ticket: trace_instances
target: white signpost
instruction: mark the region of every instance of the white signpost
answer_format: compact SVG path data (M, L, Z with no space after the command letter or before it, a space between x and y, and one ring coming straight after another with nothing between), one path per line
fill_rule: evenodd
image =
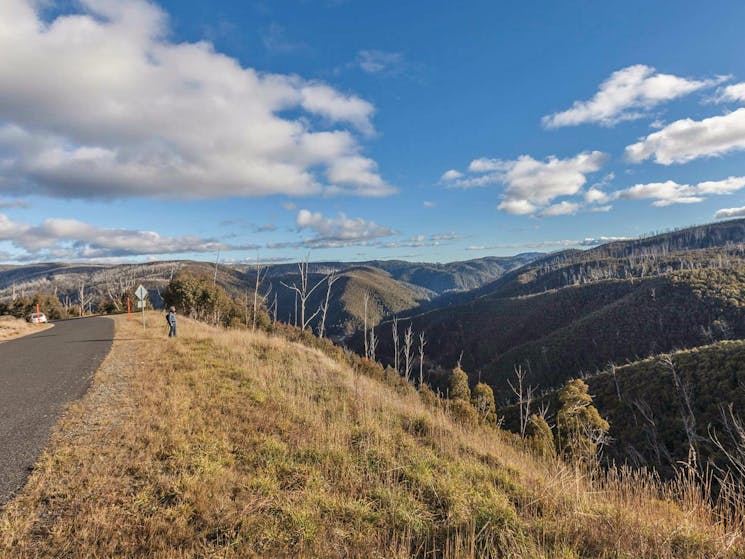
M141 284L136 288L135 294L138 299L137 304L138 308L142 309L143 330L145 328L145 316L146 300L145 300L148 296L148 291Z

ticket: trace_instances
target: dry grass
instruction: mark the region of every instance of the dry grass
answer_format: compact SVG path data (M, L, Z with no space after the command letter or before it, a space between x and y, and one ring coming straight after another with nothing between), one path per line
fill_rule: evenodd
M215 330L180 319L180 339L169 340L120 317L113 351L100 370L88 395L68 412L23 492L0 515L0 557L202 557L375 557L658 558L743 557L740 527L725 523L700 496L693 481L664 487L649 476L617 472L593 480L560 464L538 461L503 433L492 430L463 431L440 410L426 409L415 392L401 393L349 370L317 351L265 334Z
M0 316L0 341L5 341L16 338L35 333L53 326L50 324L31 324L24 320L10 316Z

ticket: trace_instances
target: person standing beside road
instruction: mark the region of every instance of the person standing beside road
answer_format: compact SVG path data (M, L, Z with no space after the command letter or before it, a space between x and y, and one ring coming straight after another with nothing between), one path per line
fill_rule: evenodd
M176 311L175 307L171 306L168 313L166 317L169 327L170 327L168 337L176 337Z

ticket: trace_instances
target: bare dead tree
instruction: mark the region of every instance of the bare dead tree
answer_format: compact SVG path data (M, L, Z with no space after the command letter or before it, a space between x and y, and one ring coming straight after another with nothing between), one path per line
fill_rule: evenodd
M419 335L419 344L418 348L419 364L419 386L423 386L423 373L424 355L424 351L426 344L425 333L421 332Z
M323 339L325 331L325 326L327 315L330 298L331 290L333 285L339 278L334 271L326 276L327 288L322 314L319 331L319 337Z
M739 480L745 479L745 425L740 417L735 414L733 408L733 403L730 403L726 406L720 406L720 411L723 425L726 433L730 440L729 444L725 444L713 428L709 426L709 437L718 450L724 455L729 463L731 469Z
M86 294L86 285L85 280L81 280L78 290L78 302L80 306L80 317L84 316L86 306L89 306L93 299L93 295L89 294Z
M276 292L275 295L273 307L273 324L276 324L277 320L277 310L278 296Z
M620 388L617 377L616 372L616 367L614 363L610 362L609 365L609 369L611 373L613 379L618 400L621 402L623 401Z
M396 371L400 373L399 364L399 347L398 324L398 317L394 316L392 323L392 333L394 352L394 367Z
M294 326L297 327L298 323L298 295L297 291L295 291L294 296Z
M413 366L413 359L412 346L414 337L413 332L413 328L410 323L404 334L404 375L407 382L409 383Z
M673 462L669 452L663 443L659 440L658 433L657 423L655 418L653 409L646 400L642 399L632 400L632 405L639 413L643 419L642 430L645 434L648 443L655 455L656 463L661 466L663 454L667 462Z
M265 266L260 266L257 256L255 288L253 297L252 330L256 329L257 318L258 314L258 309L265 306L268 299L272 291L271 286L267 292L263 294L260 292L263 276L268 268Z
M681 419L684 427L685 433L689 443L689 449L696 449L698 437L696 433L696 419L691 405L690 388L687 383L684 383L680 377L671 356L665 355L660 358L660 362L665 369L671 374L676 392L678 396Z
M300 307L300 326L302 330L305 330L310 322L321 312L321 306L310 316L306 320L306 305L308 299L312 294L324 281L325 277L320 280L309 288L309 256L303 261L298 264L300 276L300 287L295 284L288 285L283 282L280 282L283 286L294 291L296 296L296 308L299 301ZM296 326L297 324L297 307L296 309Z
M369 298L369 291L365 290L363 298L364 309L363 316L363 328L364 348L365 356L370 359L369 341L368 343L367 324L368 308Z
M527 426L530 415L530 407L533 399L534 389L532 386L525 386L526 372L521 365L513 367L516 381L514 385L508 378L508 383L511 389L518 399L520 426L520 434L523 439L525 437Z
M375 330L374 327L370 329L369 344L369 359L375 362L376 356L376 351L378 344L378 339L375 334Z

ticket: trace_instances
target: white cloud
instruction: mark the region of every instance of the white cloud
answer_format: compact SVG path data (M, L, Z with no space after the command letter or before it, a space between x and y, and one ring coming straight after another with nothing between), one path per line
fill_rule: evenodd
M433 201L429 201L425 200L424 202L423 200L423 207L427 208L431 208L436 206L436 203Z
M317 114L327 118L332 122L348 122L364 133L371 134L374 130L370 121L375 108L372 104L358 97L344 95L327 85L317 83L305 86L301 90L302 99L301 104L304 109L311 113Z
M668 74L657 73L654 68L641 64L627 67L615 72L600 85L599 89L592 99L585 101L575 101L570 109L542 117L542 124L549 129L586 123L598 123L605 126L612 126L619 122L641 118L647 114L650 109L664 102L684 96L701 89L720 83L721 79L711 80L692 80Z
M745 149L745 107L728 114L707 118L700 121L695 121L689 118L678 120L651 134L637 143L627 146L625 152L630 161L637 163L652 158L658 163L665 165L687 162L697 158L719 156L732 151Z
M654 206L662 207L674 204L683 204L698 203L704 201L708 195L723 195L730 194L745 188L745 177L731 177L718 181L705 181L694 185L680 184L672 180L656 183L637 184L627 189L615 192L612 197L635 200L652 198Z
M602 204L606 202L610 199L609 195L596 187L592 187L585 192L584 197L585 201L590 204L594 204L597 203Z
M506 170L508 166L509 162L505 162L497 159L483 158L479 158L472 161L469 165L468 170L473 173L480 173Z
M542 161L525 154L514 160L505 160L482 158L471 161L468 168L470 174L465 176L454 170L446 172L451 178L447 186L465 188L501 184L505 186L498 209L516 215L530 215L544 209L543 216L562 215L576 212L580 207L574 202L566 201L550 206L556 198L578 195L587 181L586 175L598 171L607 159L607 155L598 151L580 153L573 158L562 159L552 156Z
M357 59L357 63L364 72L371 74L384 74L395 75L401 73L405 66L403 54L399 52L392 52L377 50L362 50L358 52Z
M307 81L295 75L267 74L240 65L238 61L215 51L211 43L174 43L167 38L167 18L156 6L143 0L81 0L82 13L59 16L49 23L42 20L34 0L2 0L0 8L0 192L23 193L36 192L59 197L210 197L282 194L295 196L347 192L360 195L385 195L395 190L378 175L375 162L362 154L362 147L354 132L373 133L371 119L375 108L369 102L321 83Z
M717 101L724 102L730 101L739 102L745 102L745 83L740 83L727 86L723 88Z
M598 151L581 153L570 159L560 159L552 156L545 161L539 161L525 155L512 162L504 176L504 200L499 208L512 213L526 213L530 207L545 207L558 197L576 195L586 183L586 175L598 171L607 159L606 155Z
M462 173L454 169L450 169L444 173L441 177L440 181L453 181L459 179L464 175Z
M73 219L50 218L45 220L38 226L12 220L0 213L0 241L7 241L25 253L17 259L21 260L58 259L94 259L152 255L212 252L219 250L245 250L257 248L257 245L233 245L193 236L166 237L151 231L99 227Z
M577 203L562 201L562 202L549 206L540 212L539 216L544 217L567 215L575 215L581 206Z
M741 217L745 217L745 207L740 207L738 208L727 208L718 210L715 214L715 219L725 219Z
M379 225L374 222L365 220L361 218L348 218L343 212L336 218L329 218L318 212L312 212L306 209L300 209L296 217L296 223L299 231L311 231L314 235L301 241L270 243L266 246L271 249L304 247L309 248L334 248L350 246L368 245L377 239L393 236L398 233L394 229Z

